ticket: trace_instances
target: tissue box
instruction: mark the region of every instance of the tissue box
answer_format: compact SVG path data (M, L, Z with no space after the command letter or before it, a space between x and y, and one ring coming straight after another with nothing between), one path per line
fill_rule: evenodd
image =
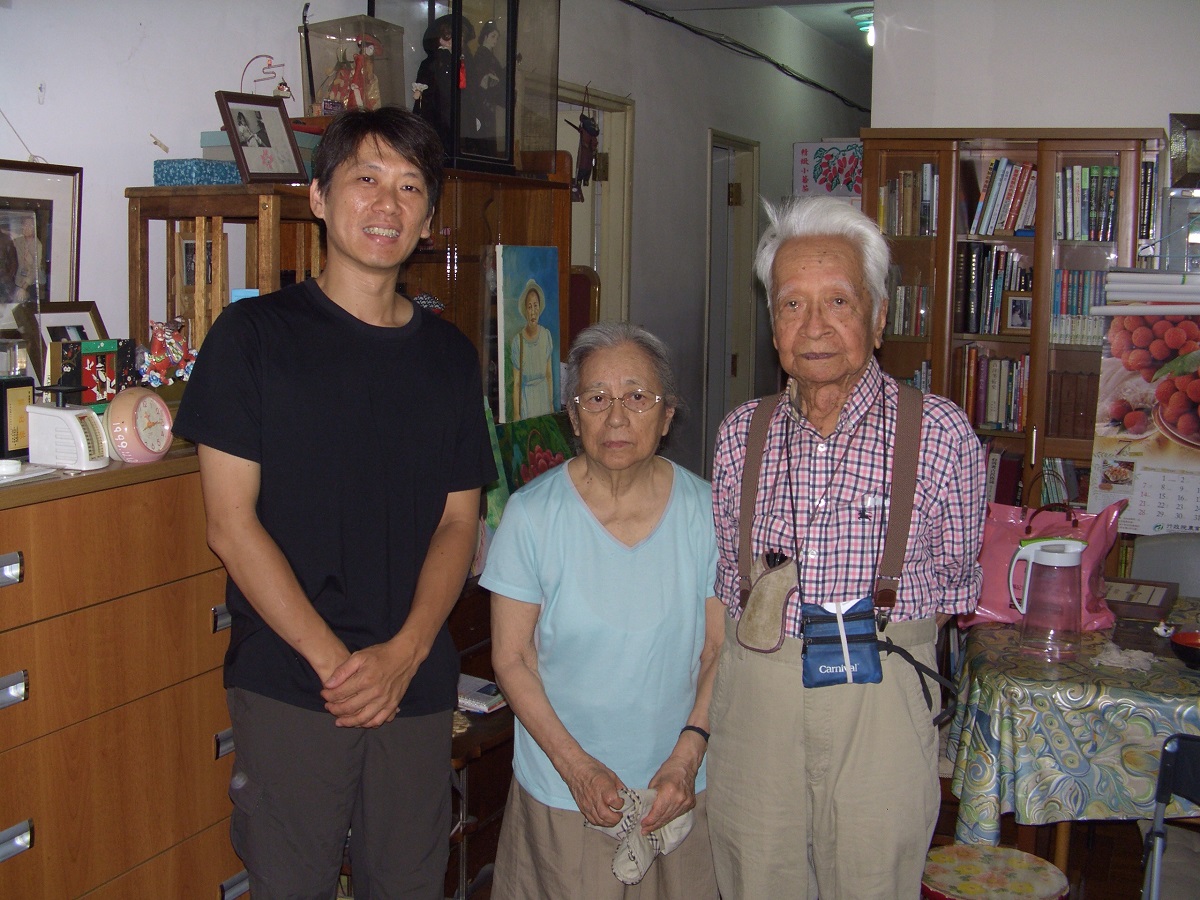
M240 184L242 180L235 162L230 161L195 158L186 159L163 159L155 160L153 166L154 186L207 185Z

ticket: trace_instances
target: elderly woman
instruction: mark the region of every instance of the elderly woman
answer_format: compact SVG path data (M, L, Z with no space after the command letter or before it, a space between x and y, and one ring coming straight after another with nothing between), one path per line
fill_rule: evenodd
M554 412L553 391L554 341L549 330L538 323L545 306L544 292L534 279L529 279L521 295L520 308L526 324L511 340L510 355L513 374L511 419L529 418Z
M580 898L716 898L705 814L704 769L711 685L723 632L723 611L713 592L716 561L709 484L655 454L680 404L663 344L647 331L627 324L599 324L580 332L568 359L569 416L582 453L533 481L511 496L489 552L481 584L492 591L493 660L497 679L517 717L514 773L497 854L493 898L518 900ZM616 852L643 835L651 840L644 877L628 870ZM681 844L672 849L689 818L693 826ZM656 857L661 840L671 852Z
M875 361L885 322L889 248L872 221L844 202L825 198L766 208L771 222L760 243L755 268L768 293L775 348L789 379L785 393L760 401L772 404L749 535L751 552L785 574L776 582L783 609L783 637L775 650L753 650L729 638L724 643L712 704L709 816L718 881L723 897L810 899L816 887L822 900L916 897L939 805L935 730L916 670L897 654L881 655L882 681L804 687L801 604L842 605L872 596L885 534L897 421L898 385ZM974 609L983 579L977 561L984 519L984 463L980 444L962 410L943 397L925 394L913 510L896 606L882 634L932 668L938 620ZM729 609L728 634L735 634L741 611L738 584L740 493L750 421L756 400L733 410L718 431L712 496L719 551L717 592Z

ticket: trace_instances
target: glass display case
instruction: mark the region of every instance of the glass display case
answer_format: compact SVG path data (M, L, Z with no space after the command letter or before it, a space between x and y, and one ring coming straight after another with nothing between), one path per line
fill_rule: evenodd
M448 164L451 168L541 174L553 173L557 136L556 119L558 84L559 0L452 0L443 3L433 0L377 2L376 14L402 27L405 34L405 70L411 74L404 102L431 122L443 140Z
M404 45L405 31L403 27L368 15L360 15L313 23L306 22L299 27L302 63L304 108L307 115L328 116L348 108L376 109L384 105L406 105Z
M1165 194L1165 218L1163 224L1164 237L1160 246L1160 268L1175 271L1200 271L1200 188L1172 188Z

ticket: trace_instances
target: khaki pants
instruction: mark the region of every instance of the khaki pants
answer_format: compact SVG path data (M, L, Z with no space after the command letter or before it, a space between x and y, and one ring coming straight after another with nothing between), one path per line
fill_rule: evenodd
M780 650L769 655L747 650L736 643L736 623L729 621L710 710L712 734L708 752L709 824L718 884L726 900L815 900L814 881L822 900L916 899L940 801L936 767L937 737L916 670L895 654L883 657L883 682L872 685L849 684L812 689L802 687L800 641L788 638ZM890 623L885 634L928 666L935 667L936 624L929 620ZM936 703L939 686L929 684Z

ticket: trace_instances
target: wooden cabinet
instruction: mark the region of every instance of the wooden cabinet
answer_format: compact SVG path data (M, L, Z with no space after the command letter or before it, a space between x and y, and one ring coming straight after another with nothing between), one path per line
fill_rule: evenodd
M318 273L323 263L316 221L310 209L307 187L260 184L240 185L127 188L129 226L130 334L144 343L149 337L149 222L164 221L166 230L166 317L182 316L189 321L189 339L199 347L213 320L229 302L223 230L226 224L247 225L245 284L264 293L279 289L281 269L301 278ZM414 253L400 276L409 297L427 291L446 305L444 317L453 322L475 343L485 366L488 358L487 330L494 328L483 266L485 248L502 243L558 247L560 322L568 322L571 211L569 154L558 153L557 175L529 177L448 170L433 222L431 242ZM184 291L175 248L185 238L200 246L207 240L213 241L213 277L210 285L202 278Z
M1023 479L1028 489L1047 456L1090 463L1095 398L1075 395L1059 404L1057 374L1068 374L1082 386L1098 378L1102 325L1086 322L1087 302L1100 302L1104 270L1135 264L1139 242L1151 237L1144 213L1152 198L1143 181L1143 165L1155 166L1166 136L1153 129L864 129L864 211L880 223L892 249L891 304L910 296L925 298L891 326L880 355L882 366L896 377L908 378L925 363L930 389L956 400L971 412L979 434L1004 449L1023 454ZM1112 199L1107 208L1107 226L1073 235L1057 230L1063 172L1099 172ZM1032 216L1024 228L1016 215L988 229L974 219L990 171L1004 171L1003 159L1016 178L1036 172ZM976 401L988 402L977 390L979 371L968 364L972 354L1010 361L1000 371L1013 373L1015 396L1006 413L1002 384L999 415L980 414ZM928 177L929 213L922 212L920 184ZM972 284L986 286L987 303L979 293L971 313ZM1012 280L1006 282L989 264L1011 266Z
M220 896L220 885L243 869L227 844L229 804L226 791L233 758L216 737L230 727L219 670L227 640L213 612L224 600L224 570L205 544L203 510L195 456L176 450L163 462L138 467L115 464L100 472L5 488L0 494L0 553L7 554L5 573L22 580L0 587L0 675L7 689L0 693L0 770L7 776L0 797L0 895L7 897L77 897L99 888L109 896Z

